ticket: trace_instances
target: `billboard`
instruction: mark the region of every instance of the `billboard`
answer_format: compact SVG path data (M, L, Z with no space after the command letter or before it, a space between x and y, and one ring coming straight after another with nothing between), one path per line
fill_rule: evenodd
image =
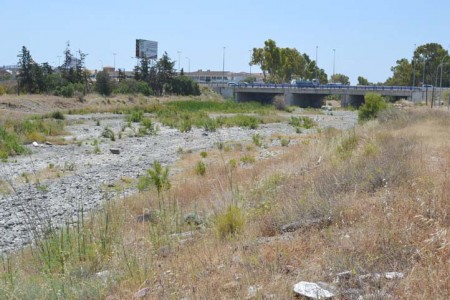
M136 39L136 57L139 58L157 59L157 52L158 44L156 41L152 41L140 39Z

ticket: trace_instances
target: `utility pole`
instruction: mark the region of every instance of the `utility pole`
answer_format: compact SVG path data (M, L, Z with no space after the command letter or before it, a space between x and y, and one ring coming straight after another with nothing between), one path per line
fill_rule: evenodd
M180 57L181 51L177 51L178 55L178 73L182 72L181 71L180 64Z
M250 74L250 78L252 73L251 70L252 63L251 65L252 59L252 50L249 50L250 56L249 68Z
M335 74L335 55L336 49L333 49L333 78Z
M116 53L113 53L114 59L114 63L113 68L114 66L114 73L116 70Z
M222 78L222 85L224 82L224 75L225 71L224 73L225 67L225 51L226 47L224 45L223 50L223 63Z
M316 67L315 78L317 81L318 77L318 46L316 46Z
M416 48L416 44L414 44L413 62L413 86L415 86L416 68L415 55Z

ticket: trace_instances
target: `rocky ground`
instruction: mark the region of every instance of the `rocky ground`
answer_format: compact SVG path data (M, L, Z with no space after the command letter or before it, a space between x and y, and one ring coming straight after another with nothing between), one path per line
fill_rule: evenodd
M64 139L74 141L66 145L38 144L29 145L32 154L11 158L8 162L0 164L0 179L7 188L0 189L0 253L11 251L31 242L38 232L51 221L52 226L60 226L76 219L82 211L86 212L99 208L104 201L117 196L115 187L122 178L134 179L152 166L153 161L157 160L163 165L173 165L180 156L180 150L203 151L214 147L216 143L229 141L252 142L252 136L257 132L264 138L275 134L286 135L297 135L294 128L287 123L265 124L254 130L242 128L228 128L220 129L215 132L206 132L202 129L194 129L187 133L181 133L176 129L172 129L159 125L159 130L156 135L140 137L135 137L133 128L122 129L126 123L121 115L107 114L90 114L88 115L70 115L66 117L71 124L66 128L70 135ZM356 112L336 111L332 115L320 114L307 116L312 118L319 124L319 128L334 127L340 129L352 128L357 122ZM112 141L100 136L107 126L115 132L116 140ZM136 188L130 185L123 193L128 194L136 192ZM302 134L310 134L318 129L303 130ZM120 154L113 154L110 149L117 149ZM98 148L93 144L98 140ZM280 142L274 139L273 143ZM122 136L118 138L120 131Z

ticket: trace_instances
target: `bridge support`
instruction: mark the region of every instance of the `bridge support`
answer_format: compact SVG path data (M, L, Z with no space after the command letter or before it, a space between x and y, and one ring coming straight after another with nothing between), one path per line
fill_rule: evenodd
M352 95L346 94L341 96L341 105L342 107L346 107L350 105L356 108L357 108L363 104L364 102L364 95Z
M290 93L286 92L285 95L285 101L287 105L293 105L298 106L303 108L310 107L320 108L323 105L324 101L325 95L317 94L310 94Z

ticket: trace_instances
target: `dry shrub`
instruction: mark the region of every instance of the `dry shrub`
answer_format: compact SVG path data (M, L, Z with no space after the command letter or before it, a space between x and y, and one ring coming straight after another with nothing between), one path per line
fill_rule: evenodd
M285 110L286 108L287 107L285 102L284 97L280 96L276 96L274 100L273 101L273 105L274 105L276 109L281 110Z

